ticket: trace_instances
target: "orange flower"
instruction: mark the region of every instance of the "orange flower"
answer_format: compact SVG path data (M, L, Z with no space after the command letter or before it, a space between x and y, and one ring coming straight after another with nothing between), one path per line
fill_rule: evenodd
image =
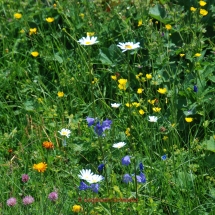
M47 149L53 149L54 147L53 143L51 142L46 141L44 142L43 143L43 147Z
M44 172L46 170L47 166L48 165L44 162L40 162L42 163L35 164L33 165L33 169L38 171L39 172Z

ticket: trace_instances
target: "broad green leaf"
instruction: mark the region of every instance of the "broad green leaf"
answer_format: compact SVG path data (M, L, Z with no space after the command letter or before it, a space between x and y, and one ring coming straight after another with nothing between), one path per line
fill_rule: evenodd
M162 8L160 4L156 4L155 6L150 8L149 11L149 15L153 18L165 24L170 23L170 19L166 17L166 13L164 8L163 7Z
M205 149L206 150L210 151L215 152L215 141L212 135L209 140L205 140L202 144L204 145Z

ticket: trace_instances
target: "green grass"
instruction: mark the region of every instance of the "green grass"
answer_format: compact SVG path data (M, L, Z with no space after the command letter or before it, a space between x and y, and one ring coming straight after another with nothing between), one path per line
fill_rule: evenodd
M77 213L71 208L75 205L81 205L80 214L140 215L144 214L155 215L215 215L215 173L214 169L215 149L215 92L214 88L215 72L214 15L215 17L214 0L208 0L206 6L200 6L199 1L170 1L166 0L156 1L135 1L125 0L118 4L114 1L36 1L27 0L20 2L9 0L0 2L1 21L0 34L0 68L0 120L1 124L0 137L0 188L0 215L20 214L67 215ZM93 173L103 176L98 193L87 190L79 190L81 180L78 176L82 169L91 169ZM81 38L87 36L87 32L93 32L99 42L93 45L85 46L78 42ZM109 128L99 135L94 131L97 121L101 123L107 119L113 121ZM123 52L117 44L127 42L139 43L141 47ZM140 162L144 165L145 182L139 183L135 176L140 175ZM48 166L42 174L32 167L44 161ZM31 195L35 201L29 205L23 205L22 198ZM70 129L71 134L68 138L58 133L64 128ZM7 200L12 197L17 198L17 204L12 207L7 205ZM58 199L52 202L47 196L54 191L58 193ZM45 141L53 142L54 149L47 149L42 146ZM126 155L130 156L130 165L124 166L121 161ZM113 143L126 142L125 146L119 149L113 148ZM129 174L133 182L126 183L122 181L125 174ZM95 118L95 124L88 126L87 117ZM22 174L28 174L30 178L25 184L22 180ZM149 116L157 116L157 122L149 122ZM97 169L100 163L106 164L102 172ZM112 102L122 104L117 108L111 107ZM53 22L46 22L47 17L54 18ZM202 9L208 11L207 15L201 15ZM39 52L37 57L32 56L31 52ZM21 13L20 19L13 16L17 13ZM32 28L36 28L36 33L29 33ZM191 118L191 122L187 122L184 118ZM139 199L130 203L128 199ZM58 92L63 92L63 96L59 97ZM159 94L159 88L165 90ZM197 10L191 11L191 6ZM167 159L161 159L165 154ZM92 198L97 202L91 203Z

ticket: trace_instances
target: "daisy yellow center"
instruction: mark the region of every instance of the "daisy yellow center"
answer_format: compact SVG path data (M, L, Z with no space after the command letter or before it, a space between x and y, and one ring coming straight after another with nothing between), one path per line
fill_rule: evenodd
M86 41L85 43L86 45L90 45L92 43L90 41Z
M125 48L128 49L132 49L132 46L130 45L125 45Z
M67 133L68 132L64 131L63 130L62 135L67 135Z

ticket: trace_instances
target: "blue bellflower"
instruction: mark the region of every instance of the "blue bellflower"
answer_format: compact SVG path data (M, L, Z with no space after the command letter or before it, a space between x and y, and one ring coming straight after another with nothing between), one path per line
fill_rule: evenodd
M103 131L103 127L102 126L99 122L95 125L94 130L98 136L102 136Z
M110 127L112 123L112 121L107 119L104 121L103 120L102 127L104 132L106 129L110 129Z
M198 92L198 88L197 85L194 85L194 89L193 87L194 92Z
M141 183L145 183L146 182L146 178L144 174L141 172L140 175L136 175L137 182Z
M101 163L98 167L98 171L101 172L102 172L102 171L104 167L106 165L102 163L102 165Z
M132 177L128 174L124 174L123 178L123 182L127 183L132 182Z
M91 184L91 186L90 187L93 192L98 193L100 185L98 183L96 184Z
M79 190L86 190L90 188L89 186L82 181L80 183Z
M95 121L95 119L93 118L87 117L86 119L89 127L93 125Z
M161 156L162 161L163 160L166 160L167 159L167 155L165 155Z
M121 161L123 163L121 164L127 166L131 163L130 159L130 156L126 155L128 156L123 157Z
M139 168L141 172L143 171L144 167L142 163L142 161L139 165Z

